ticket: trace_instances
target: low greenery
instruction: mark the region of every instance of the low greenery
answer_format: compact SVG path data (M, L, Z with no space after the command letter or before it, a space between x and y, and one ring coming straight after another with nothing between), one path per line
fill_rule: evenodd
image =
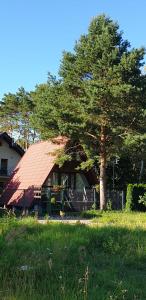
M136 210L140 211L144 211L146 210L146 206L144 205L143 201L139 201L146 191L146 184L129 184L127 187L126 204L126 210L129 211Z
M146 192L141 196L139 196L139 203L142 203L146 208Z
M86 216L94 213L94 218L90 226L80 224L79 222L75 225L64 224L49 222L46 225L38 224L36 220L32 218L26 218L22 220L16 220L15 218L5 217L0 219L0 299L11 300L37 300L44 299L55 300L64 299L68 300L83 299L101 300L130 299L146 299L146 289L145 285L146 277L145 267L146 259L146 213L135 213L97 212L93 211L89 213L86 212Z

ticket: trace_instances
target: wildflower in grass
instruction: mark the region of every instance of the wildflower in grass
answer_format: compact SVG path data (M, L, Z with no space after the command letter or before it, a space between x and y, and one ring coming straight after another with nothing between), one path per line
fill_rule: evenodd
M78 286L80 294L83 294L84 295L84 299L87 299L88 295L88 286L89 274L89 270L88 266L87 266L83 275L84 276L78 279L78 283L79 287Z
M47 250L48 250L50 255L53 255L53 251L52 253L51 249L47 248Z
M53 263L51 257L48 262L48 264L51 271L52 269L52 267Z
M27 271L29 270L32 269L32 267L28 265L24 265L18 268L20 269L18 270Z
M64 295L65 289L64 285L61 285L61 291Z
M85 270L84 277L84 287L83 292L87 297L88 290L88 286L89 274L89 270L88 265Z

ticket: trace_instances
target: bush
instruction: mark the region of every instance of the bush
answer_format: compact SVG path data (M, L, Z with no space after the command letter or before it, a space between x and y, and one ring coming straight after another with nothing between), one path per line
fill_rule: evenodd
M142 203L146 208L146 193L144 193L144 195L139 197L139 203Z
M134 211L132 210L139 211L146 211L146 208L144 204L139 202L140 198L140 196L143 196L146 191L146 184L129 184L127 187L126 204L126 211Z

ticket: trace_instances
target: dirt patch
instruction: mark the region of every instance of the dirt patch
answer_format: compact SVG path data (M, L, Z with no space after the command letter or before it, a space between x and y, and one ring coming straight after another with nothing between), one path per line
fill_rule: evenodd
M92 223L91 220L92 219L86 219L74 217L69 217L69 216L61 218L62 217L55 216L53 217L51 217L47 219L38 219L38 223L43 224L47 224L49 222L56 222L70 224L81 224L90 225Z

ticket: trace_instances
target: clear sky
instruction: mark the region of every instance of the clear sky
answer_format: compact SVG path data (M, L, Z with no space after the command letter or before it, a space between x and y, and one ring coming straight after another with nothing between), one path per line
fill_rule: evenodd
M124 37L130 41L132 47L146 46L146 0L0 0L0 90L0 99L4 93L12 92L16 92L18 88L22 86L28 91L33 90L36 84L43 83L47 81L47 74L50 70L51 74L57 75L60 62L63 50L67 50L72 51L74 46L75 40L78 40L81 34L86 33L89 24L93 16L105 13L120 24L120 29L124 31Z

